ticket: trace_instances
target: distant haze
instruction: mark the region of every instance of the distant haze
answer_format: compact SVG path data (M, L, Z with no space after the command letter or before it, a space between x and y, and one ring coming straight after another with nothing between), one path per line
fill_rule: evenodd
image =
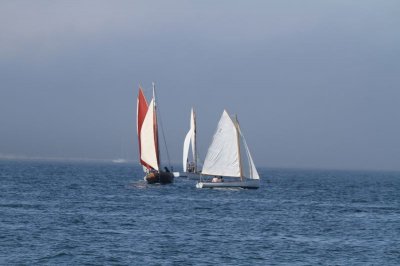
M136 126L136 95L140 83L149 97L151 93L151 81L156 82L159 105L172 162L180 163L184 136L189 127L189 113L192 106L197 110L199 152L203 159L223 108L238 116L243 131L257 166L274 167L298 167L400 170L400 4L399 0L373 1L206 1L6 1L0 1L0 156L114 159L122 157L138 161Z

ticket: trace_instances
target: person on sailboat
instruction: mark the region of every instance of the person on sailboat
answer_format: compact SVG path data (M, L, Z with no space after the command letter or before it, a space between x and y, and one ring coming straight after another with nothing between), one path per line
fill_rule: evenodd
M194 162L190 162L188 163L187 172L194 172Z
M214 176L212 180L213 183L219 183L223 182L223 180L222 176Z

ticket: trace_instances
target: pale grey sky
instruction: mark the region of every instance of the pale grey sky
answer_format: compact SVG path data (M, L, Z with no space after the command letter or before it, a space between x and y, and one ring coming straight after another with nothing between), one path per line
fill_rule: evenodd
M189 126L189 113L192 105L197 110L200 155L204 157L219 118L224 108L237 115L257 166L276 167L302 167L360 169L400 169L400 103L400 1L381 1L189 1L13 1L0 1L0 156L9 155L41 157L118 158L123 154L133 160L137 160L136 121L136 99L138 84L150 90L152 81L156 82L164 126L172 161L181 162L182 143Z

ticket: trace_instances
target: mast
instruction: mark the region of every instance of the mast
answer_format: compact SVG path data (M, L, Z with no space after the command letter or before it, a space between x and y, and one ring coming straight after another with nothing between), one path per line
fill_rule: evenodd
M160 169L160 165L159 150L159 142L158 129L158 125L156 107L156 101L155 88L155 84L156 83L152 82L152 89L154 105L153 109L154 115L154 134L155 134L154 138L156 150L156 154L158 166L158 169Z
M237 145L238 151L239 161L240 177L242 181L243 179L243 170L241 154L240 143L240 136L239 123L237 117L237 115L235 115L235 124L237 139Z
M192 108L193 113L194 127L194 147L192 147L194 150L194 156L195 154L194 163L194 172L197 173L197 163L198 160L197 156L198 158L197 151L197 139L196 134L197 136L196 121L196 115L194 110Z

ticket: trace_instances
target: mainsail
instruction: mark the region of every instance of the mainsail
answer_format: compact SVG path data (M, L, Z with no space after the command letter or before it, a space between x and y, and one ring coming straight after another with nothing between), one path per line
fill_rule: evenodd
M211 144L208 150L202 170L202 174L209 175L216 175L236 177L241 177L240 157L237 132L236 125L230 117L226 110L224 110L219 122Z
M190 129L186 136L184 141L183 152L183 171L186 172L187 170L188 154L189 154L190 144L191 138L193 134L193 130L191 129Z
M139 87L139 91L137 101L137 129L139 148L139 157L141 165L145 166L148 170L151 167L145 163L141 158L141 151L142 147L141 138L140 134L142 127L148 108L148 104L141 87Z
M196 144L196 128L195 115L192 107L191 111L191 115L190 128L186 136L184 141L183 152L183 171L186 172L189 152L190 146L191 144L192 150L192 154L195 165L195 168L197 168Z

